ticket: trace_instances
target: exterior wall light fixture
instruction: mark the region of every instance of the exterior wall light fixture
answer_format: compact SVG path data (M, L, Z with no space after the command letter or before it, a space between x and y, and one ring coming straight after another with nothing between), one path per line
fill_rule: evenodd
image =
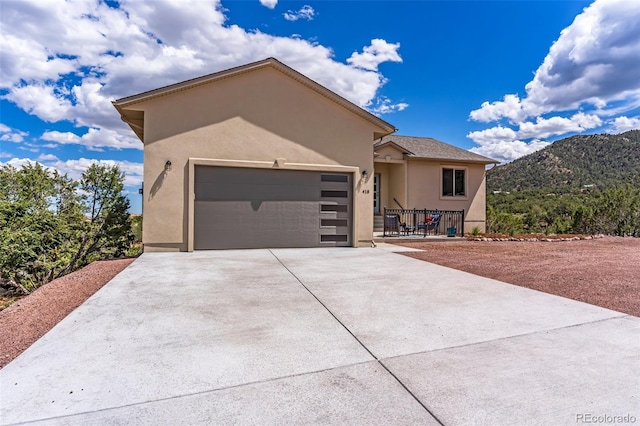
M171 170L172 166L172 164L170 160L167 160L164 166L165 173Z
M365 180L367 178L368 174L367 170L363 170L362 172L362 176Z

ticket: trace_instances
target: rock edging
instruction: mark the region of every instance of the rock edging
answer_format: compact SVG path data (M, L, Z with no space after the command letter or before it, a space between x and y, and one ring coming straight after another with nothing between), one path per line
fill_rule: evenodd
M588 240L604 238L604 235L600 234L596 235L587 235L565 236L558 236L554 235L544 236L502 236L490 236L492 237L480 236L476 237L472 236L466 236L467 240L472 241L499 241L503 242L507 241L522 242L556 242L571 241Z

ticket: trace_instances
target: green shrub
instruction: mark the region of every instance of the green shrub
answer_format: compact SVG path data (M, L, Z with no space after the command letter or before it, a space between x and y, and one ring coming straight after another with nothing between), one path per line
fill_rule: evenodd
M522 217L519 215L508 213L501 213L492 208L488 208L486 219L486 228L488 233L493 233L513 235L524 232L524 223Z
M0 167L0 280L27 294L45 283L82 267L94 260L123 255L129 250L133 237L128 211L130 201L122 194L124 177L117 166L111 167L92 164L77 182L35 163L26 165L19 170L7 165Z

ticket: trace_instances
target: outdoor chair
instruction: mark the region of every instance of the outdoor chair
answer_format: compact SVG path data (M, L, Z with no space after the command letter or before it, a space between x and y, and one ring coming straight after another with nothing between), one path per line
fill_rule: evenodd
M384 221L384 234L387 235L393 234L400 235L402 223L400 221L399 215L386 215Z
M423 231L426 236L428 232L434 231L437 236L439 227L439 223L441 216L440 214L433 214L427 216L424 223L419 223L417 227L418 229Z

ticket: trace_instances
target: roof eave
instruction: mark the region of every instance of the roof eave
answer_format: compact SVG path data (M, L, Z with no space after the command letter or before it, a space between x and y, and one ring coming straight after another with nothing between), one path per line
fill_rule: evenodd
M500 164L500 162L491 159L483 160L464 159L447 157L428 157L412 155L409 155L410 158L428 160L446 161L455 162L467 163L486 164Z
M112 101L112 104L119 113L122 121L129 125L132 130L140 140L140 141L144 143L144 124L143 119L140 124L136 123L136 119L128 115L126 110L123 109L116 101Z

